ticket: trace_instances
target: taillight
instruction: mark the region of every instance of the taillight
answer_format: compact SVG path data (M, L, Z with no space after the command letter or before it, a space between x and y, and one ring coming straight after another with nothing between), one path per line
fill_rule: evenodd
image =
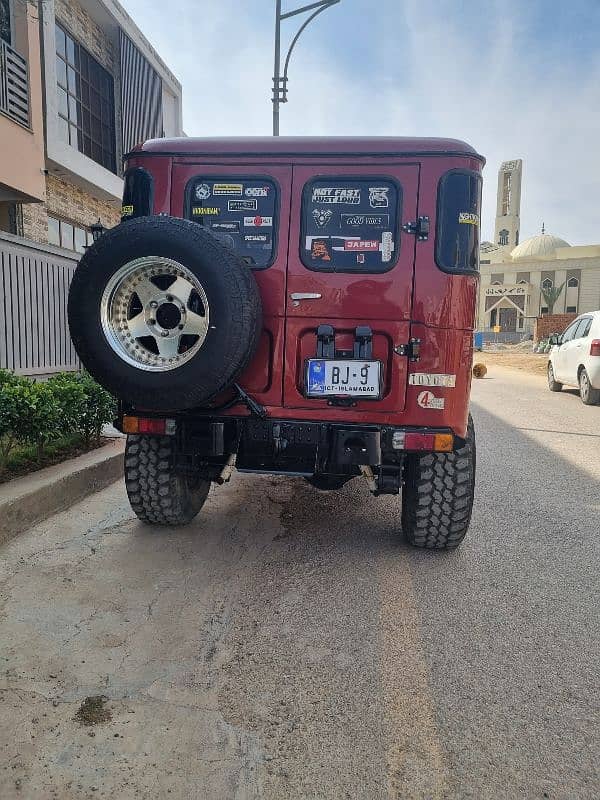
M590 356L600 356L600 339L595 339L591 341L590 348Z
M144 418L125 415L122 421L122 429L124 433L135 434L174 435L176 430L176 421L172 419Z
M454 438L453 434L436 433L408 432L397 431L393 433L392 442L393 449L397 449L413 451L421 451L452 452L454 444Z

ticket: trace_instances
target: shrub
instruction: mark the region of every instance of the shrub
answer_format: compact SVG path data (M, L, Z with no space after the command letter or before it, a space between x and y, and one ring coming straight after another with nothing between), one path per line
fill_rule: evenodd
M11 455L18 446L35 445L39 457L50 442L64 438L75 433L89 446L93 438L99 444L102 426L113 419L116 408L115 400L87 374L69 373L60 373L43 382L34 382L5 370L0 370L0 471L4 470Z
M43 454L44 445L52 439L58 437L64 429L63 425L60 405L54 395L52 388L45 382L35 383L27 381L23 384L15 387L15 396L17 403L16 416L14 422L14 431L18 440L23 443L31 444L37 447L39 457Z
M84 410L81 416L78 428L82 435L88 447L93 434L96 442L99 442L103 425L113 421L116 413L116 403L113 397L98 384L85 372L77 376L78 383L83 390L85 397Z

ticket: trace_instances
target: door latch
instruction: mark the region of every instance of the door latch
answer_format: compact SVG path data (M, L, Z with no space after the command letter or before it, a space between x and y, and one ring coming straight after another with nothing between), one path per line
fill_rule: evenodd
M402 344L394 347L394 352L398 355L408 357L408 360L412 362L416 362L420 360L420 350L421 340L413 337L409 340L408 344Z
M426 214L418 217L417 222L410 222L406 223L402 226L402 230L406 233L416 235L419 241L428 241L430 230L430 218Z
M305 300L312 300L321 299L322 296L321 293L311 292L295 292L290 294L290 298L294 307L298 307L300 305L300 301Z

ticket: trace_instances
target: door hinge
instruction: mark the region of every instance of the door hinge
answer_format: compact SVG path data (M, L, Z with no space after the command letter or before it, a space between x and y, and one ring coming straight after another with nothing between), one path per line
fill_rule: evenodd
M418 221L405 223L401 228L404 232L416 235L419 241L427 241L429 237L430 227L430 219L426 214L418 217Z
M393 351L398 355L408 357L408 360L412 362L416 362L420 360L420 350L421 340L417 338L411 338L408 343L395 346Z

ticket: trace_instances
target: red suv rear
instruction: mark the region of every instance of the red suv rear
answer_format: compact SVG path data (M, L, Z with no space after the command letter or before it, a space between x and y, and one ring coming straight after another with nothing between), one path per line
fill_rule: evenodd
M126 482L132 506L140 518L152 523L183 524L199 511L211 485L228 479L233 470L303 475L319 489L334 489L362 474L374 495L402 493L402 530L410 542L421 547L455 547L467 533L473 498L476 441L468 413L475 301L477 291L482 157L462 141L435 139L268 139L160 139L146 143L127 157L122 224L101 237L82 259L72 284L69 313L72 336L85 367L120 400L119 426L127 433Z

